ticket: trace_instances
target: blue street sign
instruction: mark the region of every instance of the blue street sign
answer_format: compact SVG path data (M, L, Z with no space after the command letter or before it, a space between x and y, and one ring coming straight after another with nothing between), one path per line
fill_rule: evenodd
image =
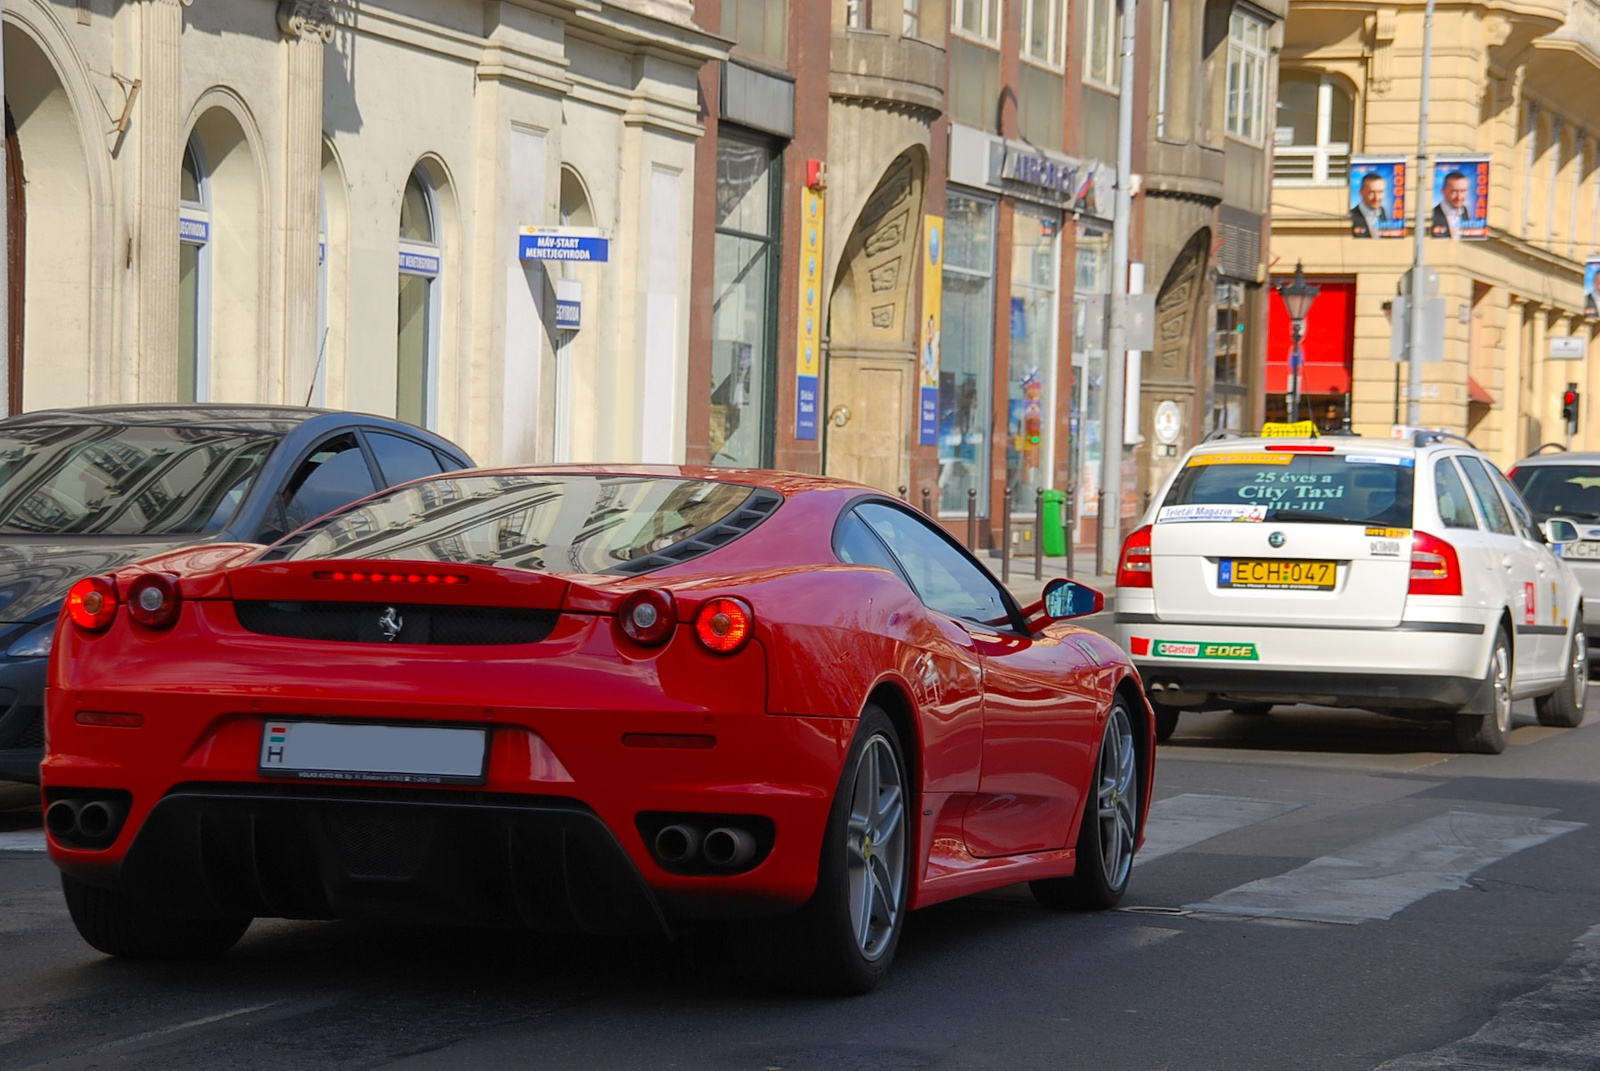
M590 233L565 233L559 228L531 229L519 234L519 258L525 260L595 262L608 262L610 240Z

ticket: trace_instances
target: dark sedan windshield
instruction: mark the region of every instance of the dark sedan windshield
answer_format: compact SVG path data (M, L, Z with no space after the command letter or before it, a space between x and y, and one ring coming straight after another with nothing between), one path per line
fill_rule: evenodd
M204 427L116 426L32 426L0 435L0 534L134 536L211 534L225 527L278 438L274 435Z
M652 557L721 525L720 544L769 514L778 496L742 485L684 478L502 473L485 475L449 475L411 485L346 510L293 535L264 556L264 560L354 558L482 564L560 573L644 572L693 555ZM766 496L762 510L745 510L738 524L724 525L747 502Z
M1541 521L1555 517L1592 521L1600 520L1600 466L1572 464L1554 465L1528 465L1519 467L1513 472L1512 481L1537 519Z

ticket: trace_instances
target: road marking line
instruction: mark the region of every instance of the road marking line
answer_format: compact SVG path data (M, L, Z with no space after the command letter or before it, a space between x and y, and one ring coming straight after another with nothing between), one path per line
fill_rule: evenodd
M1144 844L1135 857L1135 865L1178 851L1229 832L1275 818L1300 808L1304 804L1278 801L1195 794L1184 794L1157 801L1151 805Z
M28 831L26 832L0 833L0 851L42 852L46 850L45 834L41 831Z
M1352 846L1341 854L1324 856L1285 874L1244 884L1206 901L1185 905L1194 912L1346 924L1387 919L1430 894L1461 888L1472 874L1498 860L1581 828L1583 824L1500 815L1451 812Z
M1485 1025L1470 1036L1424 1053L1417 1053L1383 1063L1376 1071L1444 1071L1473 1067L1533 1068L1600 1067L1600 926L1594 926L1574 942L1578 947L1538 988L1503 1005Z

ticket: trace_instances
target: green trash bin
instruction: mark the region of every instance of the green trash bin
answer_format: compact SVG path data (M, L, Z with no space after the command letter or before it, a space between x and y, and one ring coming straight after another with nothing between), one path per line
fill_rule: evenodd
M1066 534L1063 521L1064 516L1065 492L1054 489L1045 489L1042 493L1042 499L1039 537L1043 555L1053 557L1066 556Z

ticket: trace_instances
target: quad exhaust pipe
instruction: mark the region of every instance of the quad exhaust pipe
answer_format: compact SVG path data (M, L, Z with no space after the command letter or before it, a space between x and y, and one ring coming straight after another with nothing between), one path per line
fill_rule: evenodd
M651 850L658 862L671 870L697 872L714 871L729 872L745 869L759 858L762 843L751 830L732 824L716 825L708 830L691 818L662 826L650 840ZM727 822L728 817L707 815L706 819Z
M116 839L127 816L129 805L117 798L95 797L91 798L63 797L50 803L45 812L45 827L53 839L69 847L105 848Z

